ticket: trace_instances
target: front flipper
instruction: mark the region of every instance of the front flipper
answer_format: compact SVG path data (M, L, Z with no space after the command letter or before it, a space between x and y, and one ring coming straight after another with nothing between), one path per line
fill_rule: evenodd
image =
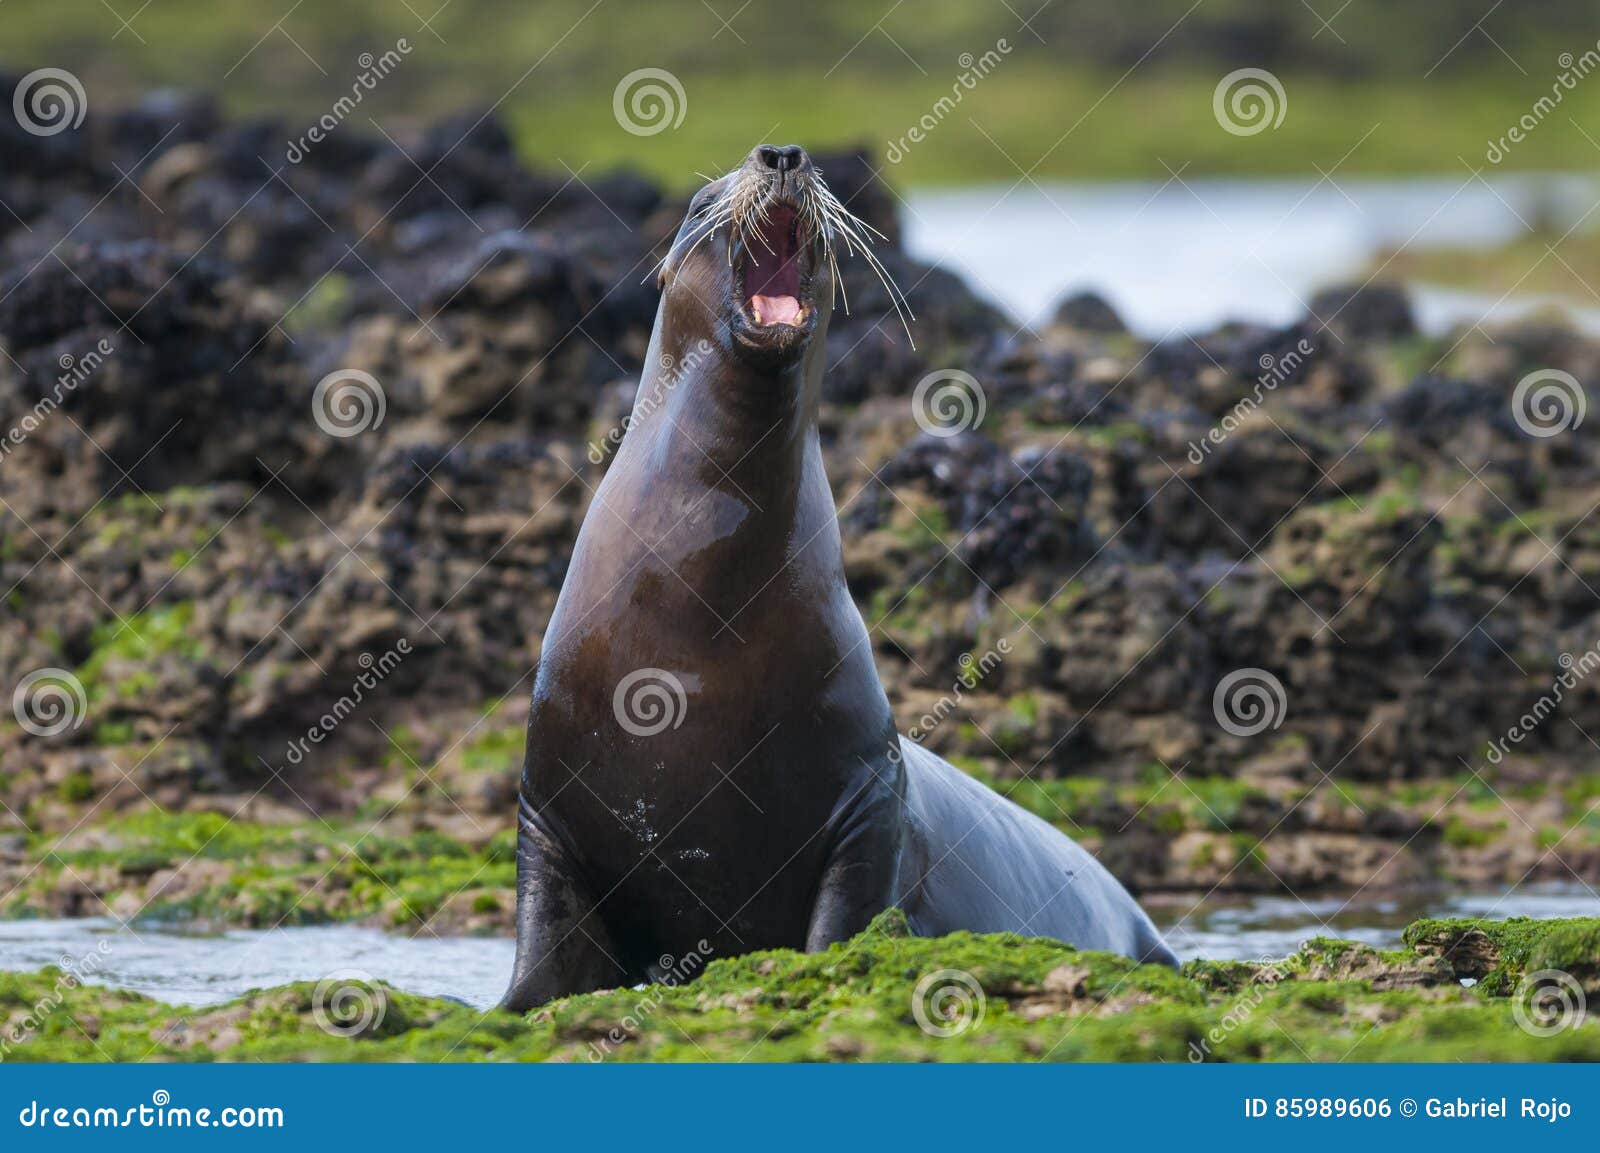
M877 914L897 903L899 862L903 838L903 800L899 790L899 764L893 764L894 776L887 779L875 774L841 812L833 830L830 853L821 878L807 931L806 951L819 952L862 931Z
M616 957L608 931L597 914L594 896L561 846L524 801L520 806L517 863L516 957L512 981L500 1007L518 1013L556 998L624 984L627 977Z

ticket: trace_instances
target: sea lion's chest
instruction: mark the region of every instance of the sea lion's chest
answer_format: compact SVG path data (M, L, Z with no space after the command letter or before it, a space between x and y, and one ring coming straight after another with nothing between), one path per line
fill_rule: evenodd
M619 863L660 852L691 867L731 841L751 841L758 851L784 860L812 838L880 758L893 722L865 643L850 653L825 639L826 624L795 615L791 627L774 628L770 621L711 643L701 628L699 645L673 646L674 627L650 620L559 647L542 661L530 722L524 790L535 807L552 813L583 853Z

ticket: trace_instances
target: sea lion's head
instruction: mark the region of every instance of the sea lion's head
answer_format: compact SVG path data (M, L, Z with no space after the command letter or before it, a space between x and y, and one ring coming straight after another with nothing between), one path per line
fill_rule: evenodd
M690 329L716 334L717 342L754 367L773 370L793 364L825 329L837 287L837 249L842 245L875 261L867 247L870 227L849 213L828 189L812 159L798 146L761 145L753 149L738 168L697 191L657 278L668 323L692 322Z

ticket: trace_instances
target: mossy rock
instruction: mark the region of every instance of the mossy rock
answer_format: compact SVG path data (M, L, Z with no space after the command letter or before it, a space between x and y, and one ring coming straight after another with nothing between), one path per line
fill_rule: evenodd
M1582 1022L1549 1036L1535 1036L1518 1027L1513 1002L1449 980L1398 980L1394 973L1440 975L1444 957L1321 938L1280 962L1190 962L1181 973L1043 939L967 934L931 939L911 936L904 915L891 909L855 938L814 955L783 949L710 960L680 984L600 991L558 1000L524 1015L478 1011L442 999L414 996L366 981L303 983L249 994L226 1004L187 1011L123 992L63 983L59 970L0 975L0 1019L11 1019L48 1000L53 1008L5 1058L31 1060L246 1060L1009 1061L1600 1060L1600 1024ZM1420 922L1407 936L1427 943L1455 940L1471 928L1500 945L1502 958L1525 947L1524 965L1592 965L1600 921L1524 922Z
M1555 970L1566 972L1578 981L1588 996L1600 995L1600 921L1590 920L1560 924L1546 932L1530 952L1526 964L1528 971Z
M1403 940L1415 953L1442 958L1459 978L1476 979L1480 992L1494 996L1508 996L1515 992L1525 972L1555 968L1592 981L1600 971L1600 918L1574 918L1543 920L1519 917L1496 921L1479 918L1457 919L1425 919L1413 923L1404 931Z
M325 822L273 825L231 820L218 813L178 813L155 809L107 820L62 841L39 834L29 841L32 868L4 908L6 915L56 915L51 899L62 878L102 878L101 900L126 890L137 903L142 921L254 926L303 925L372 918L413 930L428 922L450 898L465 893L489 896L479 912L503 911L507 931L514 898L514 829L475 847L426 829L385 836L360 825L338 826ZM157 877L165 869L178 869L177 876Z
M1303 972L1308 980L1364 981L1373 990L1432 987L1457 982L1458 978L1450 965L1441 957L1422 955L1410 950L1394 951L1376 949L1363 943L1323 938L1315 938L1306 942L1293 960L1296 972Z

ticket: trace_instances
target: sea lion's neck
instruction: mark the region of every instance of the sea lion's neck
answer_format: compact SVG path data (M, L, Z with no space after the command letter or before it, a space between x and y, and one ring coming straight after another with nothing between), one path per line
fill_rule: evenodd
M722 348L705 351L652 347L624 438L585 518L555 612L546 633L544 661L553 670L580 659L602 662L607 677L642 667L747 669L742 661L765 661L775 638L800 636L801 664L822 679L851 685L850 706L887 713L887 702L869 690L877 682L864 629L846 586L838 521L823 463L816 420L823 364L820 331L799 364L769 373Z
M820 366L811 374L809 360L767 372L719 359L715 365L684 373L668 391L658 420L636 412L636 419L653 421L648 439L659 484L683 483L741 495L759 511L781 514L793 503L805 482L808 466L821 467L816 444L816 412L820 383Z
M700 333L693 324L668 323L664 309L653 334L622 450L629 470L659 493L664 489L729 493L752 507L766 525L791 517L811 472L821 470L821 455L816 443L816 416L822 388L826 326L825 318L799 358L786 364L761 364Z
M765 605L776 595L831 596L843 588L841 552L832 495L825 476L816 425L822 366L821 333L798 362L780 367L753 366L727 350L702 344L682 348L652 347L625 437L598 496L613 515L587 518L584 535L585 565L599 564L619 578L636 561L642 573L666 567L668 595L682 595L695 612L707 606L726 620L760 596Z

